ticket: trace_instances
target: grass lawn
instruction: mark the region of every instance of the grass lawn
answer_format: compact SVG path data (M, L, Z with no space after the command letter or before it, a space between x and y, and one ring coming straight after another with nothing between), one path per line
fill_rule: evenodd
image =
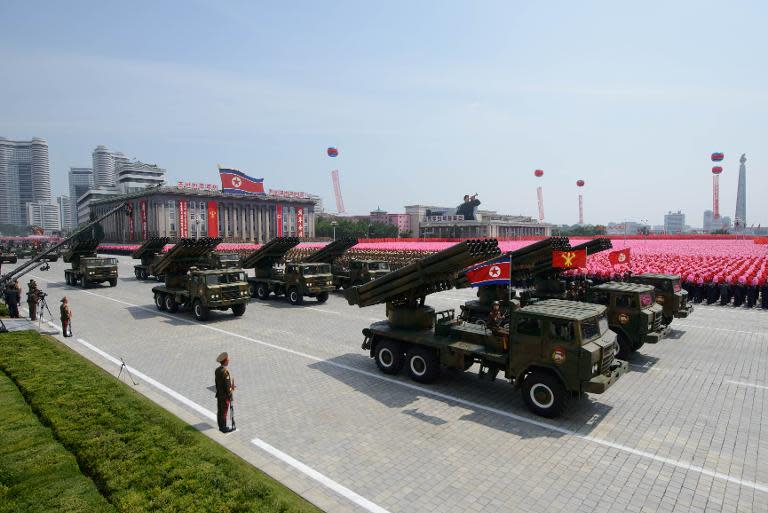
M51 430L41 424L13 382L5 374L0 374L0 403L3 412L0 421L0 513L42 512L51 511L72 513L77 512L115 512L114 508L104 498L90 479L82 474L73 455L54 439Z
M54 339L34 332L17 332L0 335L0 370L15 382L34 411L56 438L76 459L82 472L89 476L100 492L117 511L136 513L141 512L307 512L320 513L318 509L238 457L128 387ZM0 471L0 482L5 483L6 473L15 474L19 466ZM54 508L29 511L66 511ZM6 401L4 396L0 401L4 412ZM40 500L44 502L45 492L40 491ZM3 436L0 446L6 446Z

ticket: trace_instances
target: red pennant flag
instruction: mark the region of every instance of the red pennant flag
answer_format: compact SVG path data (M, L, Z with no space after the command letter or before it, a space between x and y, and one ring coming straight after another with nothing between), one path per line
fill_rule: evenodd
M611 252L608 256L610 262L612 266L629 264L631 260L630 248L626 248L621 250Z
M587 262L587 249L580 249L582 250L558 251L553 251L552 256L552 267L559 269L572 269L585 267Z

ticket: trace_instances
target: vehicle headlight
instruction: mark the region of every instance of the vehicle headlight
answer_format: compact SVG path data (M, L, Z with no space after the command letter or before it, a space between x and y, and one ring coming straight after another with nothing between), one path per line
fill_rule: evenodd
M241 290L241 296L245 296L248 295L248 292L243 290L242 292Z
M92 275L96 273L93 271L89 271L89 275Z
M211 297L211 299L218 299L218 295L216 294L212 294Z

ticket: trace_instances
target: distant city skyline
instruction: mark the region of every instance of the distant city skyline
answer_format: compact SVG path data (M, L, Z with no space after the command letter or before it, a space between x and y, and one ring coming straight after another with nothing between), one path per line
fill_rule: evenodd
M484 208L536 217L536 186L543 186L546 222L574 224L579 220L576 180L583 179L585 224L598 224L621 218L661 225L665 212L681 210L697 223L705 209L711 208L711 152L725 152L720 194L722 215L735 216L740 154L749 154L746 224L768 226L768 203L758 200L758 191L768 190L767 158L760 153L768 107L768 71L761 65L768 43L762 35L768 7L760 2L725 6L690 1L648 4L641 12L625 4L513 4L499 1L441 6L395 2L379 5L200 3L179 4L143 2L93 6L77 2L32 9L27 2L9 0L0 6L0 18L15 20L3 26L0 73L13 79L0 82L0 98L4 98L0 134L18 141L40 136L48 139L53 194L67 193L67 169L92 166L91 152L98 145L116 148L168 169L168 181L215 182L217 162L225 162L264 178L266 187L320 193L326 205L334 205L330 171L338 167L348 213L362 215L378 205L393 213L410 204L458 204L463 194L478 192ZM713 11L718 13L717 38L707 32ZM336 160L324 154L329 145L339 147ZM540 180L532 175L537 167L546 172ZM151 7L151 20L141 14Z

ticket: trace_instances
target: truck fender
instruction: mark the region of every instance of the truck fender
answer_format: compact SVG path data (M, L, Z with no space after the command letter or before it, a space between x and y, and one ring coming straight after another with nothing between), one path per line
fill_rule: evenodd
M554 368L549 366L545 366L537 364L532 364L520 373L519 376L515 377L514 386L517 388L521 387L525 377L535 371L545 372L555 377L568 389L566 382L561 374L558 370Z
M362 332L364 336L364 341L361 348L364 350L370 350L371 356L372 358L374 355L374 336L369 328L364 328Z

